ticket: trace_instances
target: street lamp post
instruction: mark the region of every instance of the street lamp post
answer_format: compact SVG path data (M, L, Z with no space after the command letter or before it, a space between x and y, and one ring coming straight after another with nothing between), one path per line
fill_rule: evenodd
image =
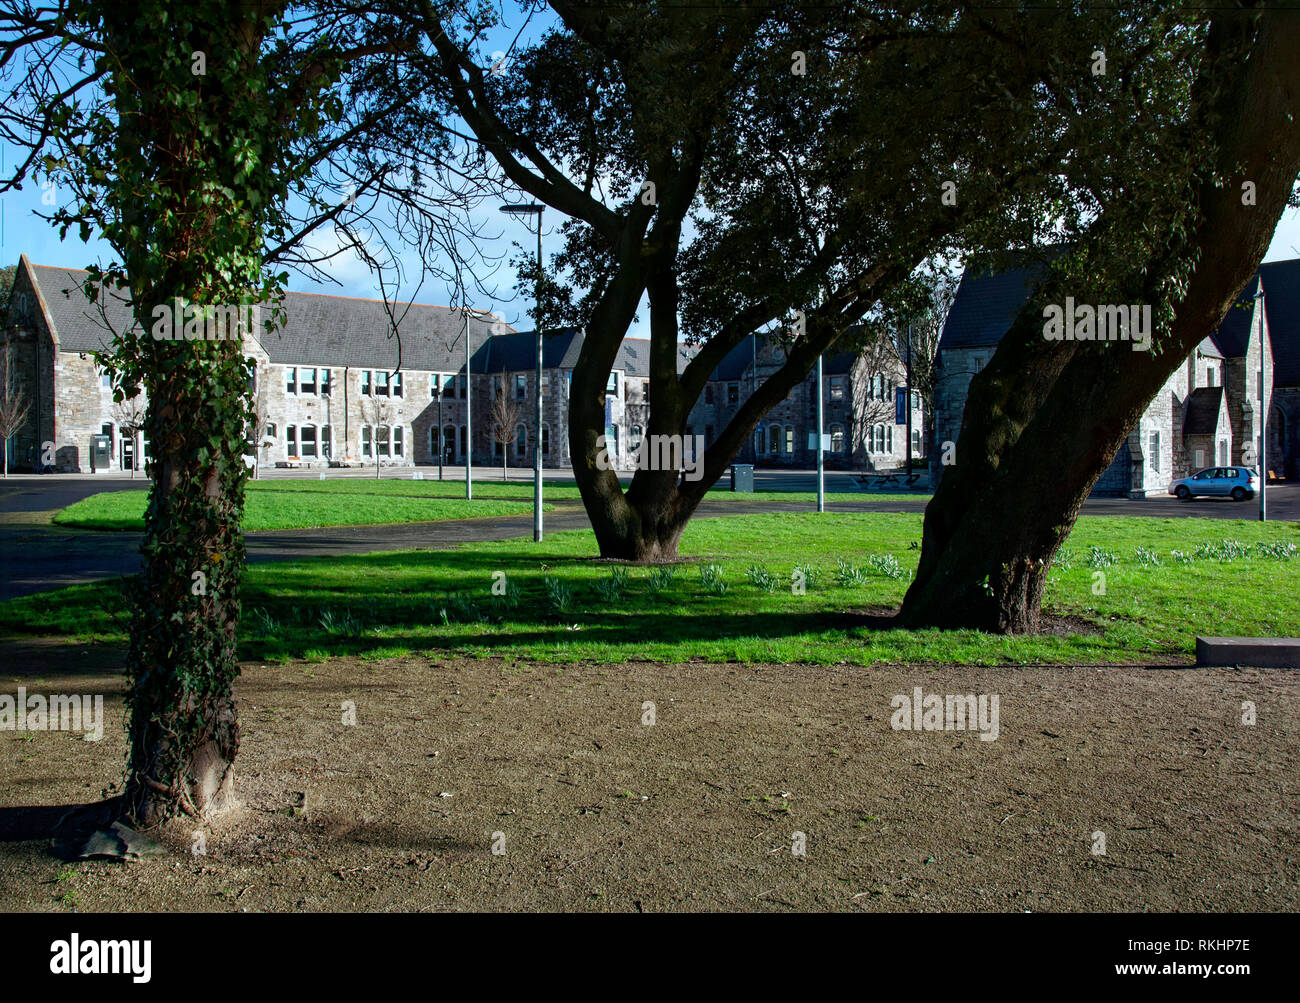
M1260 413L1260 432L1258 456L1258 466L1260 482L1259 501L1259 521L1265 522L1267 517L1266 490L1267 485L1266 446L1266 427L1268 411L1268 403L1266 399L1265 372L1267 365L1268 343L1264 335L1264 290L1260 279L1260 288L1253 297L1259 306L1260 317L1261 365L1259 380L1260 399L1259 403Z
M503 205L500 211L517 216L536 215L538 220L537 235L537 276L535 282L535 316L536 338L534 455L534 540L539 543L543 537L542 506L542 395L541 391L543 339L540 317L540 286L542 266L542 231L544 206L536 203Z

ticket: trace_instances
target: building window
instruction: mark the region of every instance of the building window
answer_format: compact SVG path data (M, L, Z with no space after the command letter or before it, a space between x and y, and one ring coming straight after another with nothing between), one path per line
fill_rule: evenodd
M286 454L290 457L298 457L297 432L296 426L290 425L286 429Z
M1160 463L1160 432L1157 430L1151 432L1149 436L1149 460L1151 468L1154 472L1159 472L1161 468Z
M400 424L392 428L392 447L394 456L403 456L403 428Z
M304 394L316 394L316 368L305 367L300 370L299 393Z
M734 382L727 385L727 398L729 406L734 406L738 404L739 398L739 384Z
M785 430L785 435L784 452L788 455L792 455L795 447L795 431L793 426L787 426Z
M429 379L429 399L435 399L439 396L440 380L440 374L432 373ZM431 428L431 434L436 430ZM436 453L436 449L431 450Z
M830 450L834 453L842 453L844 450L844 434L843 427L837 423L830 426Z
M389 396L388 379L388 374L386 370L374 371L373 377L374 379L374 386L373 393L378 396Z
M893 424L876 424L869 430L867 443L869 452L878 454L883 453L892 453L893 449L892 437L893 429Z
M605 428L606 451L607 455L610 460L616 461L618 456L618 428L612 425Z
M835 401L839 401L843 400L844 394L844 388L843 377L839 376L832 376L830 379L830 388L829 392L830 400Z
M515 444L517 457L522 458L526 457L527 447L527 431L524 425L519 424L516 429Z
M286 393L293 394L297 392L297 386L296 377L297 371L295 367L286 367L285 371L286 379Z
M398 397L402 396L402 376L400 371L393 373L391 385L391 396Z
M705 403L711 406L714 402L714 388L712 383L707 383L705 390Z
M371 372L363 369L360 373L360 394L367 396L371 395Z
M541 445L543 456L549 456L550 452L550 445L549 426L543 424L542 431L542 441Z
M361 452L363 457L372 457L372 427L364 424L361 428Z
M390 455L390 428L386 425L378 425L375 430L376 453L380 457L385 457Z
M525 374L520 373L515 375L515 399L520 400L525 399L527 394L527 379Z
M630 429L629 440L629 444L630 450L634 452L639 449L643 433L642 426L634 424Z
M617 371L611 371L607 384L606 393L608 395L618 396L618 375Z
M264 438L274 440L277 436L277 427L276 423L268 422L265 427Z
M331 426L325 425L321 427L321 456L328 459L332 456L331 445Z
M101 374L101 387L107 389L111 389L111 376L106 372Z
M315 426L306 425L301 428L301 456L313 458L317 457L317 439L316 435L317 431Z
M781 430L780 426L772 425L769 429L769 452L774 455L779 453L780 447Z
M322 369L320 372L320 394L323 396L329 396L331 392L331 369Z
M444 451L446 461L450 461L454 459L454 450L456 438L456 428L452 425L446 425L444 428L442 447Z
M454 382L456 389L456 396L462 399L468 399L468 392L466 388L466 376L460 375L454 376Z

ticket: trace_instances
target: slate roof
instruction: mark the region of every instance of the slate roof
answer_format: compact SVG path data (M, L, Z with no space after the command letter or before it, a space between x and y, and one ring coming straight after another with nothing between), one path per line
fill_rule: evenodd
M1274 383L1279 386L1300 387L1300 258L1263 264L1259 270L1265 295L1264 302L1270 330L1274 365Z
M1262 279L1275 368L1276 386L1300 386L1300 258L1262 264L1214 333L1200 345L1201 352L1212 357L1240 357L1245 354L1249 331L1251 301L1258 282ZM945 324L939 350L997 345L1030 295L1044 267L1040 262L998 271L985 260L973 262L964 274Z
M320 365L394 369L398 363L398 340L392 335L392 324L382 301L311 293L288 292L285 299L286 320L283 326L260 340L272 363L284 365ZM128 330L134 322L121 292L107 296L103 310L86 299L82 289L87 271L32 264L35 280L46 302L63 352L93 352L107 348L115 332ZM400 334L400 361L404 370L458 372L464 367L463 313L450 308L420 304L394 304L393 311ZM491 335L492 318L470 313L472 368L475 373L531 371L535 366L535 333L507 330L506 334ZM584 337L577 328L566 328L543 337L543 367L549 369L573 369ZM614 368L639 377L649 376L649 339L628 338L621 344ZM678 372L685 368L685 359L678 359Z
M1045 269L1044 263L1027 261L1017 266L999 270L991 259L983 258L971 263L964 273L945 322L940 341L940 350L992 346L997 344L1010 327L1020 310L1030 298Z
M264 334L260 342L274 364L317 365L396 368L399 358L399 344L383 301L289 291L285 299L286 321L282 328ZM107 347L115 332L128 330L133 324L122 293L111 293L102 310L87 299L81 289L87 273L83 270L32 265L33 274L48 307L62 351L93 352ZM404 370L457 371L464 365L464 324L462 311L421 304L394 304L393 311L400 334L400 361ZM485 342L490 338L492 320L470 313L470 327L475 371L481 371L486 359Z
M1189 394L1185 406L1183 429L1183 434L1213 434L1217 430L1224 390L1222 386L1196 388Z

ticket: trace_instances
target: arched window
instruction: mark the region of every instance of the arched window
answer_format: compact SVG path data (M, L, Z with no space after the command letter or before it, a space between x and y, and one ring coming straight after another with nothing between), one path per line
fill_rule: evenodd
M444 462L452 462L454 459L454 451L456 439L456 431L455 426L449 424L444 427L443 431L442 446L444 458Z
M393 426L392 434L393 438L393 456L404 456L404 431L401 425Z
M630 450L633 452L638 451L643 432L641 425L634 425L631 427L629 440L630 446Z
M380 457L386 457L390 455L390 427L387 425L380 425L376 427L375 438L377 455Z
M368 458L372 456L372 427L364 424L361 428L361 456Z
M844 450L844 431L842 426L838 424L832 424L830 427L830 449L832 453L842 453Z
M780 453L781 431L780 425L773 425L769 427L769 452L774 455Z
M518 458L525 458L527 454L527 432L526 428L523 424L519 424L516 429L515 446L516 454Z

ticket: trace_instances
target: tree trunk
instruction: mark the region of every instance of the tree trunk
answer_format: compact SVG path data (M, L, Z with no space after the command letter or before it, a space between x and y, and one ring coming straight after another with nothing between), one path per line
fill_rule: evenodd
M197 356L149 381L149 437L155 448L155 467L142 547L146 565L135 586L130 643L130 771L127 800L136 818L147 826L179 812L200 816L221 812L233 804L233 767L240 736L231 687L239 672L235 639L245 549L240 525L245 494L241 428L231 420L230 401L239 401L245 388L238 342L202 345L202 351L224 356L216 365L202 366L197 343L163 343L163 349ZM232 432L213 445L214 434L224 429Z
M1216 111L1217 162L1205 165L1189 191L1203 215L1187 241L1170 238L1166 260L1144 263L1149 283L1178 255L1195 263L1169 330L1156 332L1151 352L1135 352L1125 343L1045 342L1038 300L1023 311L985 369L972 381L954 466L948 468L926 512L920 565L899 617L906 626L972 627L1002 632L1027 632L1039 629L1044 586L1054 555L1074 525L1084 500L1152 399L1202 339L1214 331L1262 259L1300 169L1300 62L1293 57L1300 44L1300 23L1296 18L1265 14L1247 59L1225 60L1215 90L1223 102ZM1255 181L1259 205L1242 205L1242 180ZM1228 27L1216 23L1211 36L1248 30L1239 14ZM1216 185L1215 170L1227 180Z

